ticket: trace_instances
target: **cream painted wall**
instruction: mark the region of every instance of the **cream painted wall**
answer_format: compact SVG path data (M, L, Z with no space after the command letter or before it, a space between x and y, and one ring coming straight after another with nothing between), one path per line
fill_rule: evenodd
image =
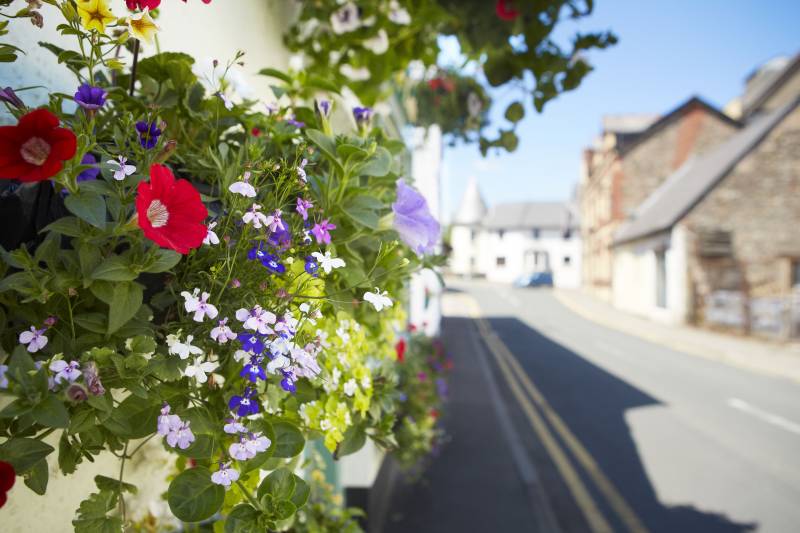
M613 262L612 303L616 308L672 325L686 322L689 306L687 284L687 255L685 230L680 226L676 226L670 233L636 241L615 247L613 251ZM665 247L666 277L666 308L656 306L656 273L657 269L656 250Z

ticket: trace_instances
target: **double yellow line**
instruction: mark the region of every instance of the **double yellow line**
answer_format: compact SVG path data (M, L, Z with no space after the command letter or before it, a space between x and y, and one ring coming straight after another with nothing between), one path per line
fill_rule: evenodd
M505 380L538 437L547 451L593 532L604 533L614 531L611 527L553 432L552 428L629 531L633 533L646 533L647 529L629 505L602 471L593 458L550 405L522 368L516 358L498 336L494 333L486 320L480 317L477 302L471 300L471 316L476 320L479 332L497 363Z

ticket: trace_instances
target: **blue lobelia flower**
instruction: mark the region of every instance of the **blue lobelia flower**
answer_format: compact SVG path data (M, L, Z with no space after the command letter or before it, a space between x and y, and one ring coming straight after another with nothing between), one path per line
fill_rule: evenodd
M252 382L257 383L259 379L262 380L266 380L266 374L264 368L260 365L261 359L260 357L251 357L250 362L244 366L240 373L240 376L246 378Z
M259 354L263 352L265 348L265 337L257 335L252 332L247 331L236 335L242 346L243 350Z
M433 252L440 236L440 226L438 222L431 214L426 200L420 193L405 184L404 180L400 179L397 183L397 201L392 204L394 215L394 229L399 233L401 240L411 248L416 254L421 255Z
M255 397L256 391L248 386L242 395L233 395L229 401L229 408L241 417L252 415L259 412L259 405Z
M313 256L307 256L305 259L305 263L304 268L307 273L311 275L316 277L319 269L319 265Z
M271 272L275 274L280 274L284 273L286 269L284 265L279 262L279 258L276 256L271 254L265 254L261 259L261 263Z
M141 146L147 149L151 149L155 147L162 132L155 122L148 123L144 121L139 121L134 125L139 134Z
M296 387L295 383L298 377L290 370L281 370L284 377L280 383L282 388L286 391L292 393L296 393Z

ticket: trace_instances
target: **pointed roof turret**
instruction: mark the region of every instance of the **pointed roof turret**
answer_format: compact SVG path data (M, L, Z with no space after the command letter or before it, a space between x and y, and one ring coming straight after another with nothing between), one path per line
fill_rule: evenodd
M481 194L477 180L473 175L470 179L456 214L454 221L455 224L469 225L481 222L487 212L487 206Z

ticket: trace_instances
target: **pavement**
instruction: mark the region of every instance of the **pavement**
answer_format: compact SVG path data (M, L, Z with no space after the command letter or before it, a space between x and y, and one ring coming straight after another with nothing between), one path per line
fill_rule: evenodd
M400 482L391 499L385 532L604 532L608 531L713 533L750 531L793 532L800 521L800 386L791 379L715 357L700 357L665 342L657 342L591 321L569 307L551 290L519 289L482 282L454 283L445 297L443 333L446 348L455 360L450 399L443 422L451 438L418 478Z
M609 304L579 290L560 290L553 291L554 296L566 307L585 318L608 327L661 344L682 352L718 361L751 371L773 376L786 378L800 383L800 342L781 342L754 338L696 328L691 326L662 324L616 309Z

